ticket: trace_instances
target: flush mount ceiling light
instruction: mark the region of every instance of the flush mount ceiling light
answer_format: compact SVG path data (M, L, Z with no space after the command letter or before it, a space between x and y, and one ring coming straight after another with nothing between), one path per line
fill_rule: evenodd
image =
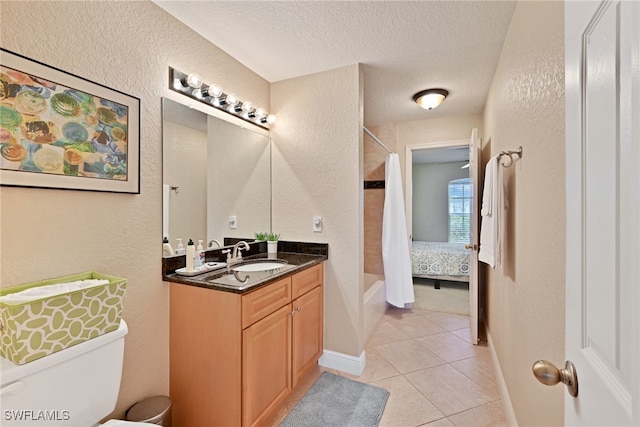
M240 118L265 129L275 121L275 116L267 113L262 108L255 108L251 102L238 100L233 94L225 93L215 84L205 85L199 75L195 73L187 74L170 67L170 88L175 91L194 99Z
M413 99L421 108L429 110L435 108L441 104L448 95L448 91L444 89L429 89L418 92L414 95Z

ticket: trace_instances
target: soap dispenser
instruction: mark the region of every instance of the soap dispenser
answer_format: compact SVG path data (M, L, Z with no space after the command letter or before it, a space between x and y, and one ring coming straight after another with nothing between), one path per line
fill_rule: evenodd
M163 256L170 256L174 255L174 252L171 246L167 237L164 237L163 240Z
M194 261L195 259L195 247L194 243L192 239L189 239L189 240L186 251L186 271L189 272L193 272L195 269Z
M199 240L198 246L197 246L195 254L195 267L197 268L203 266L205 263L205 252L202 245L203 240Z
M185 254L185 250L183 245L182 243L182 239L180 238L178 238L176 239L178 243L175 252L176 255L183 255Z

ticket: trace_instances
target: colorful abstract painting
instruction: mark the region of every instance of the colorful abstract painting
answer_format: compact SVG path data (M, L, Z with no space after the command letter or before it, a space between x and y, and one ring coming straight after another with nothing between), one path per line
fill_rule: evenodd
M0 55L0 184L24 186L139 193L139 100L133 97L2 49Z

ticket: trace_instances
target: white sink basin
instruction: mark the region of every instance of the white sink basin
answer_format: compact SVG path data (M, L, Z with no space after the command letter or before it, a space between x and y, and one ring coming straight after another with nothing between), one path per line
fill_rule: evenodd
M268 271L280 268L288 264L286 263L274 261L270 262L260 262L250 263L238 266L233 268L234 271L241 272L249 272Z

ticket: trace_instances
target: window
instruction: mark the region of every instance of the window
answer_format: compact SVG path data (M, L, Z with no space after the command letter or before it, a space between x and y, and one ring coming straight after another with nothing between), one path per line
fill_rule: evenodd
M471 181L468 177L451 181L448 184L449 227L448 240L452 243L470 243L471 237L471 214L472 192Z

